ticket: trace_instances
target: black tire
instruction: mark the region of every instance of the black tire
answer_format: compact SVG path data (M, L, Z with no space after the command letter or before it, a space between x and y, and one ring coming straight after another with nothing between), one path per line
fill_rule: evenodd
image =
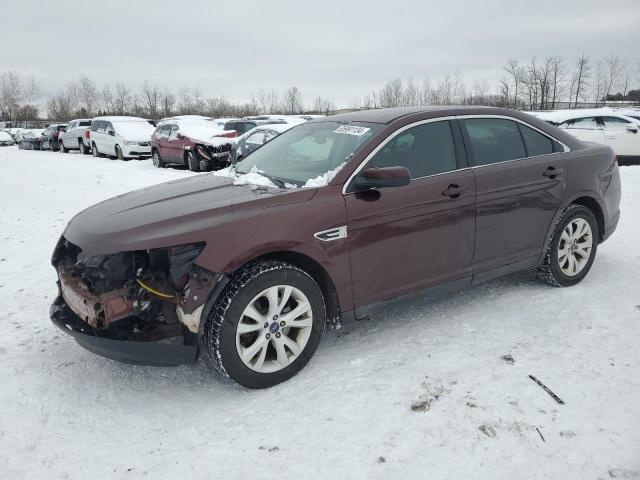
M162 168L166 166L160 156L159 152L157 150L153 150L152 157L152 164L158 168Z
M88 147L87 148L82 140L83 139L79 139L79 150L82 154L87 155L90 153L90 149Z
M66 153L70 150L66 148L61 140L58 140L58 148L59 152L64 153Z
M320 342L326 321L326 313L324 300L321 290L312 277L302 270L290 264L279 261L264 261L247 265L238 271L234 278L221 294L205 321L201 344L205 359L209 365L224 376L245 387L254 389L270 387L292 378L309 362ZM304 348L297 358L284 368L271 373L261 373L248 368L241 359L236 348L236 330L244 309L255 296L269 287L283 284L292 286L304 293L310 303L313 319L310 336Z
M102 156L99 152L95 143L94 141L91 146L92 154L93 157L96 158L102 157Z
M185 153L186 159L186 163L190 171L195 172L200 172L200 169L199 162L193 152L189 151Z
M52 140L49 140L48 144L49 148L49 149L52 153L54 150L54 146L52 145L54 145Z
M119 160L125 160L124 156L121 149L119 145L116 145L115 148L116 158Z
M597 220L593 212L584 206L571 204L561 214L554 227L554 232L546 248L545 256L543 262L537 267L536 272L540 279L551 286L562 287L572 286L580 282L588 273L592 265L596 255L599 236ZM582 219L586 221L591 229L592 244L589 256L587 262L580 272L571 276L564 273L560 264L558 252L559 246L562 239L562 233L568 225L576 219Z

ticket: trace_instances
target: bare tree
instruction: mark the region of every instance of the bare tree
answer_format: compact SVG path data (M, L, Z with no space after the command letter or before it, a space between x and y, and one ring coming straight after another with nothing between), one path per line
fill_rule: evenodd
M334 105L331 101L326 98L320 96L314 101L313 111L319 113L326 113L330 111L335 109Z
M48 118L53 120L64 121L70 120L73 114L73 101L67 92L60 92L48 101L46 107Z
M551 106L552 109L556 107L556 103L563 94L566 86L565 84L567 71L564 57L556 55L550 58L550 76L549 80L550 84Z
M80 109L83 113L83 116L91 117L95 113L99 100L98 88L94 82L84 74L81 74L77 83L79 106L80 104Z
M626 60L622 59L619 55L611 55L606 57L604 61L606 80L604 94L605 101L611 93L613 89L619 85L622 73L626 63Z
M31 105L40 95L40 87L36 81L34 76L32 74L24 87L23 98L25 105Z
M174 94L165 86L162 91L161 98L161 113L163 117L168 117L172 115L176 104L176 98Z
M15 71L9 70L0 77L0 107L3 117L11 120L15 120L22 100L22 83L19 75Z
M131 91L125 84L121 83L117 83L116 85L114 101L115 111L114 113L117 115L125 115L128 111L132 97L131 96Z
M292 114L299 113L302 109L302 103L301 92L296 86L292 86L285 92L284 99L284 106L286 112Z
M575 92L574 99L574 108L577 107L579 98L582 98L588 86L589 79L591 75L591 68L588 57L583 53L576 63L576 71L574 74L574 81L575 85L573 91Z

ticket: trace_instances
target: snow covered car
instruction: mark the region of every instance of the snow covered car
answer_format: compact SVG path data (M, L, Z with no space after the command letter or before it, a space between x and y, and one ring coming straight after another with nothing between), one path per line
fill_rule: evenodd
M606 108L580 110L580 109L545 112L535 112L535 116L550 122L581 140L609 145L617 156L620 164L640 163L640 120L635 118L624 115L610 108Z
M41 150L42 133L26 132L21 135L21 136L18 142L19 149L32 150Z
M247 388L269 387L292 377L305 366L318 346L325 327L339 325L343 320L364 318L380 308L417 295L439 294L533 267L543 281L555 286L574 286L589 273L599 244L613 234L619 218L620 178L614 154L609 146L587 143L521 112L485 107L424 107L357 111L308 122L283 133L236 164L214 174L193 176L121 195L82 211L69 222L53 253L52 262L58 274L58 296L50 310L51 320L81 345L98 354L123 361L169 365L193 362L199 349L213 368Z
M224 130L227 131L235 131L238 136L243 134L252 129L259 126L270 124L283 124L288 123L281 119L271 119L267 118L257 119L248 119L236 119L230 120L225 123Z
M65 129L67 124L53 124L45 129L40 140L40 149L43 150L52 150L50 151L58 150L58 138L61 132Z
M230 154L233 140L228 139L230 132L223 131L217 123L211 119L200 117L188 117L184 116L166 120L160 123L151 136L151 148L153 163L156 167L162 167L170 165L179 165L188 167L192 171L197 172L225 168L230 162Z
M113 116L111 117L97 117L92 120L90 130L91 150L94 157L107 156L120 159L147 158L151 156L151 136L154 131L154 127L147 119L127 116Z
M60 151L64 153L76 149L85 154L90 154L90 146L89 141L90 137L89 133L91 125L91 119L76 119L71 121L70 121L65 130L60 132L58 136L58 146Z
M232 161L237 162L264 144L286 131L295 126L295 123L288 123L284 124L271 124L257 127L249 131L237 138L232 151Z
M0 146L8 146L16 144L13 138L9 133L4 131L0 131Z

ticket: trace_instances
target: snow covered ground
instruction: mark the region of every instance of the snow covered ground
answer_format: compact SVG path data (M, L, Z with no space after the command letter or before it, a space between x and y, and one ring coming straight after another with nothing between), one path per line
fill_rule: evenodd
M590 275L578 286L565 289L546 287L525 272L500 279L430 303L420 301L327 334L310 365L291 381L265 391L248 391L221 381L200 364L176 368L149 368L116 363L88 353L49 323L48 308L55 294L55 274L48 260L66 221L87 205L129 190L192 174L186 171L156 169L147 161L120 162L75 154L22 151L10 146L0 152L0 479L204 478L294 478L349 479L372 478L557 479L640 478L640 175L640 167L622 167L623 201L621 222L615 235L601 247ZM527 376L533 374L565 401L561 406Z

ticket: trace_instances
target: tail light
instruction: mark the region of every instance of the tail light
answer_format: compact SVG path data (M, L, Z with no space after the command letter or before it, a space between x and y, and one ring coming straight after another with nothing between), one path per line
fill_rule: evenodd
M90 131L88 128L85 132L85 137L86 139L90 139Z

